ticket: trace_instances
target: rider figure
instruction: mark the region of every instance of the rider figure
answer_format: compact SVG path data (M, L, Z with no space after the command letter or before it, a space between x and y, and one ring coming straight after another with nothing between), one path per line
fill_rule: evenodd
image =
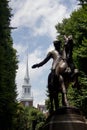
M55 49L49 52L48 53L45 59L41 62L37 64L35 64L31 67L34 68L39 67L44 65L46 63L52 58L53 60L52 66L52 70L55 70L56 64L58 61L58 59L62 58L61 57L60 53L60 49L61 41L57 41L57 40L53 42Z

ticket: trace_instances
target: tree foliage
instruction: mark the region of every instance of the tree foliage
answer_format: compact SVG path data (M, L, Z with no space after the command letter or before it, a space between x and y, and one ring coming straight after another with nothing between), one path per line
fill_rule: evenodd
M16 87L15 80L17 65L16 51L13 47L13 42L11 36L11 30L9 26L10 26L11 14L11 10L8 5L8 0L0 0L0 129L5 130L11 129L12 130L12 126L13 118L15 114L16 106Z
M38 130L42 127L44 123L46 118L44 114L40 111L37 109L33 107L25 107L21 104L18 105L18 106L16 118L14 118L14 125L15 123L14 127L15 125L14 130Z
M78 0L80 5L82 5L84 7L85 4L87 7L87 0Z
M73 37L74 43L73 56L73 60L76 66L79 70L80 71L79 80L81 86L81 90L78 91L74 90L73 91L75 92L69 91L70 95L72 95L71 102L73 101L73 103L72 104L80 108L85 114L87 117L87 108L86 104L87 94L87 68L86 70L87 66L87 61L86 63L87 59L87 6L81 7L79 9L74 11L70 16L71 17L67 19L63 19L62 23L58 23L56 26L56 27L58 34L57 38L61 40L62 40L63 44L64 43L63 39L64 35L72 35Z
M29 119L32 125L32 129L30 130L38 130L42 128L40 127L42 127L44 123L46 118L44 114L42 112L35 108L32 108L29 113L30 113Z
M29 118L29 114L27 108L25 108L22 104L18 104L17 108L17 112L15 117L14 120L14 130L28 130L30 127Z

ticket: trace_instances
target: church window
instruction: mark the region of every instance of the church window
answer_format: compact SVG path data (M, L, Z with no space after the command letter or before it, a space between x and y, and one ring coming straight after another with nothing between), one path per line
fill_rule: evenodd
M30 93L30 88L28 88L28 93Z
M25 94L26 92L26 87L25 89Z

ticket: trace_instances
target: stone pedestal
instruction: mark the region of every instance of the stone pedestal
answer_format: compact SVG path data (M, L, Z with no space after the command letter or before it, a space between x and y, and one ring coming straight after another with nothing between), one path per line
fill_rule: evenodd
M56 111L51 114L47 119L45 124L43 128L43 130L87 130L87 123L85 117L83 117L79 109L74 107L62 107L60 108Z

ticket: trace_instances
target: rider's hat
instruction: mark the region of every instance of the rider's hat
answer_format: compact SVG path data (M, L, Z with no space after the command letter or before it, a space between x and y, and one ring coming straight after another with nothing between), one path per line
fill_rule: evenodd
M57 40L53 41L53 44L56 45L60 45L61 43L61 41L60 40Z

